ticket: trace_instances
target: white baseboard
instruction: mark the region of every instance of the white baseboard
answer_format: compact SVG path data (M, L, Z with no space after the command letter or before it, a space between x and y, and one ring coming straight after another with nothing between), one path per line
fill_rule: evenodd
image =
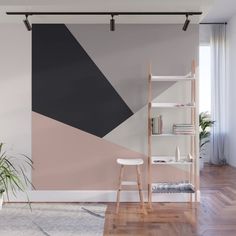
M116 191L112 190L110 191L28 191L28 195L30 202L116 202ZM173 193L171 194L153 194L153 202L186 202L190 201L190 194L180 193ZM137 191L121 191L121 202L139 202L139 196ZM9 202L27 202L26 194L18 193L17 197L10 196ZM147 201L147 191L144 191L144 200ZM197 191L197 198L200 202L200 191ZM194 198L194 194L192 194L193 200Z

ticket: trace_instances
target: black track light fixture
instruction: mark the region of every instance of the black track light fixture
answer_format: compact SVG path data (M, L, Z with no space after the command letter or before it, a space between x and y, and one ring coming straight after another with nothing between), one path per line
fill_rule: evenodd
M186 31L189 25L190 21L188 18L188 16L190 15L186 14L186 19L182 29L184 31Z
M28 20L28 15L25 15L26 18L22 21L24 22L26 28L27 28L28 31L31 31L32 29L32 27L29 21Z
M58 15L64 16L65 15L95 15L99 16L104 15L109 15L111 16L110 23L110 31L115 31L115 21L114 16L139 16L137 15L143 16L148 15L146 16L151 16L151 15L155 16L159 15L160 16L167 16L165 15L172 16L185 15L186 19L182 29L184 30L182 31L186 31L189 25L190 21L188 18L189 16L200 15L203 13L201 12L47 12L49 11L43 12L28 12L23 11L25 12L6 12L7 15L25 15L26 19L25 18L24 23L28 31L32 31L32 27L29 22L27 17L29 16L38 15L49 15L53 16Z
M110 20L110 31L115 31L115 21L114 17L113 19L114 15L111 15L112 18Z

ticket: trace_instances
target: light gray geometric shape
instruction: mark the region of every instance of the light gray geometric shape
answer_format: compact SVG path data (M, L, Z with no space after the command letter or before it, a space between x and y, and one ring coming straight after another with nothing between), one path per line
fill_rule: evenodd
M198 45L199 47L198 25L191 25L187 32L183 32L180 25L149 25L151 24L141 25L130 24L124 25L116 25L116 31L112 32L109 31L109 25L90 25L68 24L67 27L73 35L80 43L91 58L100 69L115 89L134 113L140 110L147 102L147 86L148 64L152 61L152 70L155 75L184 75L190 72L192 58L198 62ZM168 83L160 83L153 88L153 98L159 95L174 83L170 82Z
M106 140L121 146L124 147L128 148L130 150L138 152L147 155L147 106L145 106L137 112L105 136L103 138Z

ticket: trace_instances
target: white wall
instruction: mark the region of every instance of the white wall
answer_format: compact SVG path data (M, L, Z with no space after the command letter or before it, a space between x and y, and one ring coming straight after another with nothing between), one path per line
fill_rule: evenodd
M229 78L229 108L229 128L230 126L229 133L229 151L230 151L229 155L229 159L228 161L230 165L236 166L236 113L235 106L236 102L236 92L235 94L236 86L236 14L228 23L227 28L228 50L228 55L227 60L228 70L227 70Z
M211 25L200 25L199 28L199 41L201 45L206 45L210 44L211 32Z
M22 153L31 157L31 34L27 31L22 23L18 24L0 24L0 142L6 143L6 148L16 153Z

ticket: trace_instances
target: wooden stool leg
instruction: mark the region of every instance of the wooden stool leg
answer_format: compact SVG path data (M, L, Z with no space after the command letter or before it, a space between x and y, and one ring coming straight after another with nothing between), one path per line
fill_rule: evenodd
M117 192L117 198L116 209L116 213L117 215L119 211L120 199L120 192L122 189L122 181L124 170L124 165L121 165L120 171L119 182L119 186Z
M140 170L138 165L136 166L137 174L137 181L139 193L140 200L143 213L145 213L144 203L143 198L142 188L141 179L141 175Z

